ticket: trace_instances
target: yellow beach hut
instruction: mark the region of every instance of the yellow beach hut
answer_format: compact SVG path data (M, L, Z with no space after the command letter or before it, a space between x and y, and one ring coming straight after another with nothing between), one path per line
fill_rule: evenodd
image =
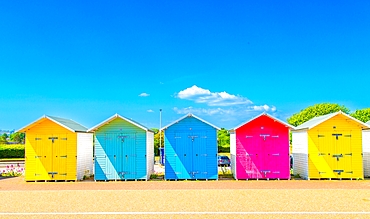
M93 133L88 133L87 128L79 124L72 120L49 116L44 116L34 122L17 131L25 133L25 181L71 181L82 180L85 176L89 176L93 174Z
M330 179L355 179L364 177L363 168L363 164L362 131L370 128L370 126L342 112L338 112L316 117L302 124L292 131L293 172L300 175L303 179L319 179L323 178Z

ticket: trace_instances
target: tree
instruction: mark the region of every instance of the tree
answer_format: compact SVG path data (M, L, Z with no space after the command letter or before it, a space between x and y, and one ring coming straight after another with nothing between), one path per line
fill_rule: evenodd
M5 132L4 134L0 136L0 143L3 144L7 143L7 140L8 136Z
M287 120L289 124L293 125L294 126L298 126L311 119L315 117L325 115L327 114L336 112L341 111L347 114L351 111L346 107L342 105L330 103L322 103L320 104L316 104L312 106L310 106L302 110L298 113L294 114Z
M223 128L217 132L218 151L219 152L230 152L230 135L229 131Z
M163 131L160 133L158 132L160 131L156 128L154 128L150 129L154 131L154 148L155 156L159 156L159 146L164 147L164 136ZM162 139L161 144L160 146L160 134L161 134Z
M221 128L221 130L219 130L217 134L218 138L218 146L221 147L230 147L230 133L225 128Z
M17 143L24 143L25 141L25 135L26 134L17 132L10 135L10 140Z
M357 110L353 113L351 114L349 114L353 117L361 121L366 123L366 122L370 121L370 108L366 108L366 109Z

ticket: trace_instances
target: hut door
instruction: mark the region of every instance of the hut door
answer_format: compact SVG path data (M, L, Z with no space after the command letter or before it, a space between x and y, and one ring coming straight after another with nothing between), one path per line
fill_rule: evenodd
M351 178L353 173L352 168L352 160L351 141L351 137L352 137L350 132L340 131L339 131L332 134L332 139L334 147L332 158L335 165L334 166L333 171L339 179L340 178Z
M333 150L334 148L332 140L332 136L326 131L319 131L317 134L317 151L316 153L312 153L310 154L310 158L316 166L316 168L318 172L320 178L330 178L333 174L329 171L334 168L334 164L331 155L334 151Z
M59 135L56 137L48 138L52 141L53 149L53 170L54 174L56 174L54 177L55 180L66 180L67 178L67 164L68 159L76 159L67 156L67 143L68 141L67 134L63 135ZM54 139L54 142L51 140Z
M339 178L342 178L344 173L344 158L342 149L343 145L343 133L340 131L338 131L334 133L333 132L331 137L332 141L333 148L331 156L333 163L333 171L335 175Z
M192 167L192 142L190 138L188 138L189 134L190 133L182 132L179 132L175 133L175 152L176 160L174 169L176 176L177 179L190 179L189 172L193 172Z
M269 178L273 178L277 179L282 177L283 173L284 170L289 168L287 164L288 164L289 158L288 153L282 154L282 150L281 141L282 136L279 134L278 130L273 129L270 140L271 141L268 154L269 160L268 165L271 172L268 174Z
M58 155L57 151L59 146L59 137L56 135L47 135L49 136L45 136L48 147L48 153L49 155L47 161L48 165L47 166L48 168L46 169L50 179L53 180L57 180L59 172L58 171L58 163L56 158Z
M259 152L260 154L259 141L259 129L255 130L251 130L250 132L246 132L245 136L241 134L239 139L241 144L237 144L236 153L237 158L236 162L237 168L237 177L240 179L247 178L245 179L252 178L261 178L261 175L259 171L260 165L260 159Z
M207 179L207 173L208 175L207 168L207 137L207 133L205 132L201 132L197 133L193 133L187 137L191 139L192 149L192 155L193 163L192 161L193 168L192 166L192 171L189 172L190 177L194 179L200 178L203 179Z
M272 171L271 167L275 165L273 159L276 158L272 156L273 150L273 137L272 139L273 134L271 128L267 127L261 127L261 130L259 136L259 145L261 149L261 153L260 153L262 161L260 167L260 171L263 179L264 178L271 178L272 176Z
M122 150L122 160L120 169L121 169L120 173L119 173L121 178L128 179L137 179L137 162L136 141L136 134L130 133L128 134L121 134L117 136L120 141L121 146Z
M35 152L35 180L46 180L50 179L48 173L51 169L51 144L46 140L48 136L44 135L36 135L35 138L35 144L34 148Z
M117 179L118 176L117 171L117 160L119 160L117 156L117 148L119 148L119 142L117 139L117 134L113 133L105 133L105 143L106 144L102 145L102 149L105 151L105 159L102 157L99 161L99 162L107 180L110 180Z

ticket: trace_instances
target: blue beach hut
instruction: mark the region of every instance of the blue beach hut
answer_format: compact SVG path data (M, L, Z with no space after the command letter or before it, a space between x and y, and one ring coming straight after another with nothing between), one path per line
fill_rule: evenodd
M162 128L164 131L165 165L165 180L190 179L218 179L218 175L217 154L218 150L217 145L217 131L219 128L199 118L192 114L189 114Z
M94 147L95 161L94 165L95 169L95 180L148 180L154 171L154 132L142 125L132 120L116 114L90 129L89 130L90 132L94 132Z

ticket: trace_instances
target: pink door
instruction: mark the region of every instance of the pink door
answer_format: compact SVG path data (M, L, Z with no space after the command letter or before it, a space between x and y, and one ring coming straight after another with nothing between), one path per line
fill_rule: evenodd
M263 178L276 179L289 179L290 175L289 158L289 134L288 129L281 125L277 124L275 126L270 128L268 132L266 132L266 139L262 141L261 145L264 161L261 167L261 171L263 175Z
M240 179L252 179L252 178L256 179L262 177L260 171L259 171L261 163L260 148L258 146L260 139L256 134L256 130L252 129L253 130L248 130L237 135L237 144L236 151L237 155L236 160L237 164L237 178Z

